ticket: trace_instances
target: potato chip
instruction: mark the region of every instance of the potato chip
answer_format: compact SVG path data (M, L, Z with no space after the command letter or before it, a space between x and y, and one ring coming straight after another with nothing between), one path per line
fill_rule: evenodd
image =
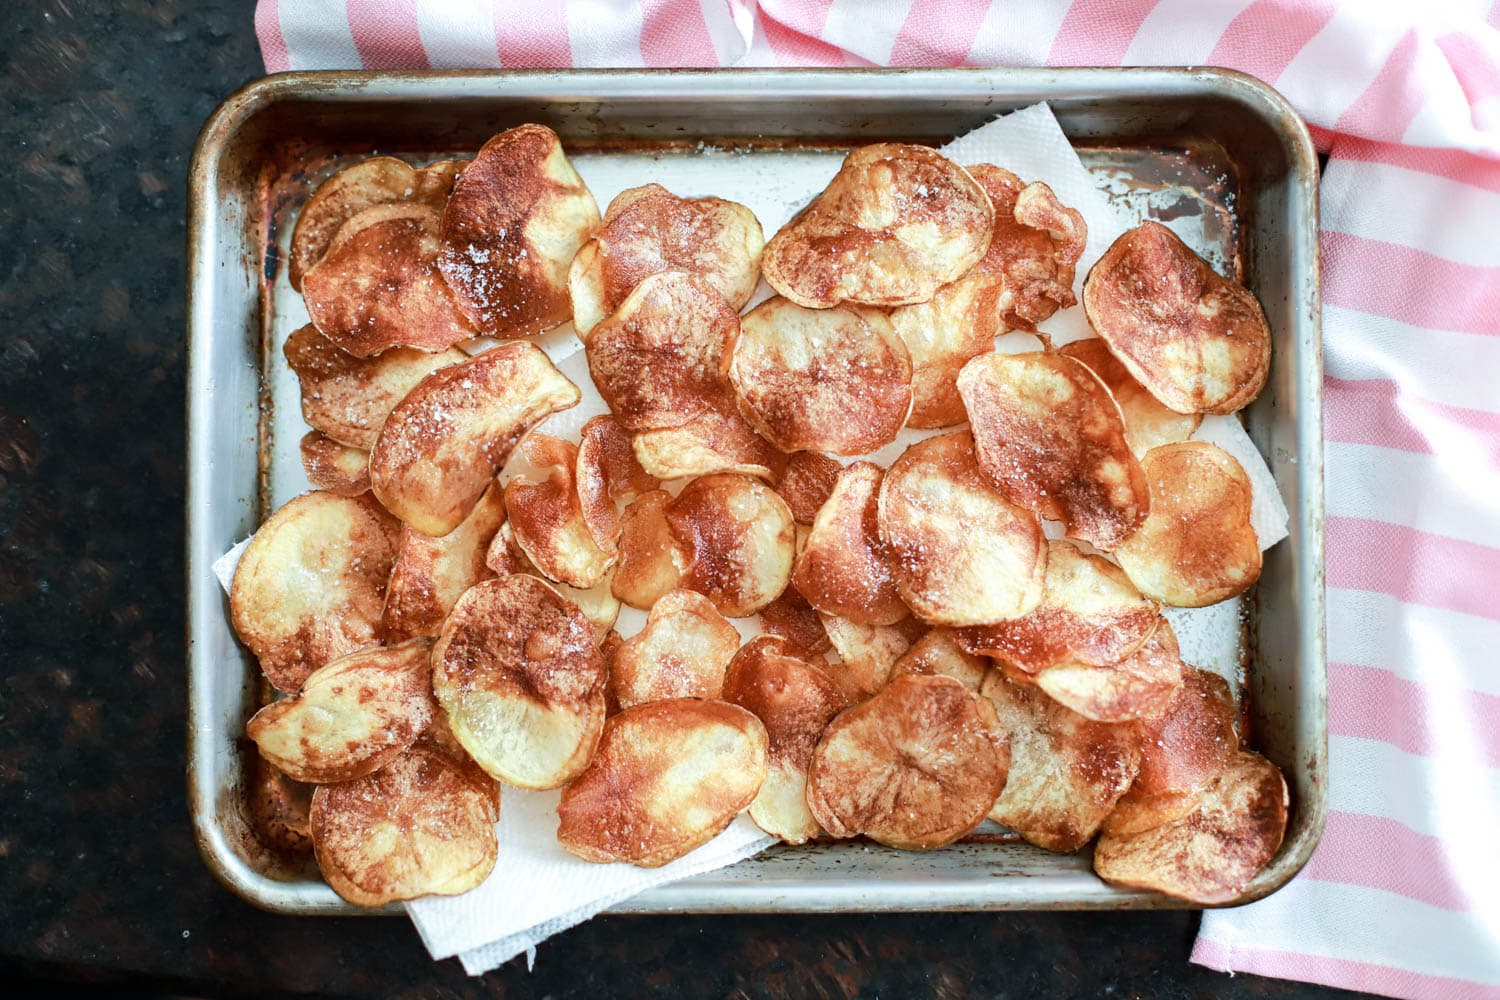
M979 693L989 662L983 657L967 652L951 629L933 628L920 637L895 662L891 671L892 677L910 674L919 675L943 675L957 680L972 692Z
M309 813L313 786L289 778L257 753L251 753L246 763L248 772L245 790L246 813L252 828L263 845L281 854L301 855L311 852L312 845Z
M454 185L441 218L441 253L437 262L463 313L480 333L500 339L529 336L567 322L571 315L567 286L568 269L575 255L600 220L594 198L565 155L559 137L544 125L528 124L504 131L488 140Z
M764 277L781 295L808 308L826 308L846 302L880 306L896 306L929 300L940 286L960 278L983 256L990 242L994 211L984 190L964 169L927 147L891 143L866 145L852 151L826 189L775 234L766 245L762 263Z
M633 452L644 470L658 479L666 480L728 472L770 478L774 468L781 464L783 456L742 418L727 393L712 402L709 408L681 426L637 432L632 439Z
M771 603L788 586L795 552L795 527L786 503L765 483L741 474L726 473L696 478L665 506L664 514L671 534L685 556L680 586L704 594L726 617L748 617Z
M593 627L595 641L602 644L614 627L620 612L621 602L613 593L614 570L610 570L598 584L588 588L576 588L569 585L548 580L549 585L566 599L579 607ZM495 575L523 574L543 578L543 574L533 566L516 541L509 523L501 523L485 555L485 565Z
M791 582L815 608L865 625L893 625L911 614L895 588L884 544L878 536L878 495L883 473L878 465L860 461L842 470L831 496L817 514L806 543L795 562Z
M505 460L511 448L529 428L547 416L577 404L581 396L576 386L558 371L542 351L530 343L504 344L462 363L437 370L422 380L390 413L371 452L370 467L373 493L392 513L421 532L439 537L454 529L470 511Z
M596 545L606 553L616 553L620 532L620 512L616 505L617 499L634 497L659 487L659 481L644 470L634 456L629 435L610 414L592 417L581 429L574 475L581 515Z
M611 666L609 682L616 703L620 708L677 698L719 698L722 692L725 670L740 644L739 632L718 611L707 598L690 590L667 591L652 607L643 630L624 641L616 651Z
M807 780L807 802L814 817L833 837L845 838L863 834L880 843L900 849L927 850L951 843L978 827L1006 784L1010 753L989 705L950 677L909 675L898 677L867 702L843 712L828 726L812 757Z
M259 527L237 564L230 592L230 616L235 632L257 658L266 678L280 691L294 694L313 671L337 658L378 643L381 609L399 535L399 523L367 497L347 498L315 490L290 500Z
M744 205L714 197L682 198L653 183L620 192L610 203L600 227L573 260L568 278L575 328L582 337L617 308L641 281L653 274L670 271L702 274L736 312L746 304L757 286L764 238L758 219Z
M1041 672L1036 679L1037 686L1055 700L1090 719L1100 722L1124 722L1160 714L1172 700L1181 686L1183 666L1176 636L1168 622L1163 619L1141 647L1117 663L1096 665L1069 658Z
M1105 833L1094 850L1094 869L1099 876L1112 884L1149 889L1202 905L1229 903L1239 898L1255 875L1270 861L1280 846L1285 833L1289 800L1286 783L1279 769L1259 754L1240 750L1206 788L1193 809L1178 819L1136 834L1122 836Z
M1089 338L1069 343L1061 349L1061 353L1085 364L1105 385L1121 409L1127 442L1138 459L1157 446L1188 440L1201 422L1201 416L1196 414L1179 414L1167 408L1139 383L1112 353L1101 338Z
M882 311L852 306L810 310L783 298L773 298L757 306L742 318L726 369L744 417L781 451L822 450L843 456L869 453L894 440L911 410L911 356Z
M811 661L819 660L832 646L818 613L794 587L789 586L777 598L759 612L759 622L762 632L785 639L788 653Z
M1114 554L1132 582L1147 596L1171 606L1202 607L1241 594L1258 580L1262 563L1261 550L1251 520L1251 484L1242 467L1230 454L1208 442L1192 441L1155 448L1142 462L1151 490L1151 513L1135 534L1120 545Z
M966 431L926 439L909 447L887 471L880 490L878 514L880 534L892 557L892 570L900 595L917 615L929 623L955 626L992 623L1024 616L1041 602L1047 551L1041 525L1035 514L1011 503L990 486L976 465L972 437Z
M276 701L259 710L246 724L246 735L255 742L262 756L296 781L323 784L355 780L382 768L409 747L430 723L433 707L429 658L432 641L419 639L392 647L368 649L339 658L314 671L294 697Z
M434 538L403 524L397 557L388 583L381 624L386 642L398 642L417 636L437 637L448 614L465 591L478 582L494 574L486 565L487 553L506 516L500 486L493 482L458 527L445 536Z
M1082 363L1061 355L1040 352L1015 355L988 353L966 363L956 382L970 420L978 464L990 481L1011 501L1064 524L1070 537L1082 539L1105 551L1112 550L1145 519L1150 502L1145 477L1126 440L1121 411L1098 378Z
M827 455L812 451L799 451L789 456L776 479L775 488L785 501L798 525L811 525L819 510L828 499L843 468L842 464Z
M671 533L666 517L666 508L673 498L666 491L654 490L640 496L625 509L622 518L619 561L613 579L612 590L615 597L634 608L648 611L661 596L680 585L689 555Z
M1224 278L1165 226L1149 220L1118 238L1089 272L1084 284L1083 303L1089 322L1132 375L1161 402L1178 413L1231 413L1245 406L1260 394L1269 373L1271 346L1270 328L1256 297L1241 284Z
M546 478L539 482L523 471L511 479L504 490L507 518L513 537L532 565L548 578L584 589L597 585L615 561L615 553L599 547L583 517L575 477L579 449L569 441L534 432L523 439L519 447L522 457L535 468L546 470Z
M896 664L925 630L925 625L915 618L908 618L896 624L884 626L862 625L836 615L820 612L819 616L825 633L832 647L839 655L840 661L828 664L827 670L851 704L862 702L883 688L892 676Z
M494 827L499 815L492 792L469 778L458 763L440 750L421 744L412 746L381 770L357 780L316 788L311 802L311 829L318 865L326 881L342 898L356 905L372 907L423 896L460 894L482 883L492 870L498 853Z
M825 672L791 654L789 643L777 637L764 635L753 638L733 657L724 680L723 698L752 712L764 723L768 736L768 774L749 810L752 820L765 831L791 844L801 844L817 835L819 827L808 806L806 796L807 770L818 741L830 721L849 704Z
M587 766L599 737L605 713L606 668L594 641L594 627L580 609L536 576L514 575L481 582L465 593L447 619L432 655L434 693L448 716L453 733L475 761L494 778L519 788L542 789L558 787L577 776Z
M567 851L590 862L624 861L642 867L659 867L710 841L755 799L767 775L767 731L752 713L720 700L681 699L638 705L608 719L593 764L563 791L559 807L558 839Z
M311 431L301 439L299 447L303 466L309 482L315 488L346 497L353 497L368 492L370 485L368 466L368 452L341 444L318 431Z

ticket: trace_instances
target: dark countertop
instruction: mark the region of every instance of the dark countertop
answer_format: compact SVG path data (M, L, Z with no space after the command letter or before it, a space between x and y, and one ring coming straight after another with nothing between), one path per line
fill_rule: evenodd
M399 919L291 919L257 912L217 884L200 861L189 830L184 773L183 501L184 493L184 207L187 161L198 127L221 99L261 71L248 0L10 0L0 12L0 148L6 149L5 196L0 202L0 762L0 978L91 983L138 990L220 995L302 992L357 994L740 995L915 995L1323 996L1333 992L1246 975L1229 979L1186 962L1197 916L1187 913L605 918L543 944L534 974L518 961L480 980L466 979L456 962L431 963L411 927Z

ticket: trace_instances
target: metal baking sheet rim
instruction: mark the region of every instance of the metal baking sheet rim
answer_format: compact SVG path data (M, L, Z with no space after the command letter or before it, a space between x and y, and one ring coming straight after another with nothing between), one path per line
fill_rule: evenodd
M1307 129L1293 108L1267 84L1235 71L1211 68L1080 69L596 71L307 72L261 78L229 97L206 122L193 153L189 177L188 242L188 479L187 504L188 792L196 842L208 868L226 887L257 907L286 914L396 914L399 905L373 911L348 905L322 883L283 882L258 872L230 846L228 832L214 821L222 789L213 786L206 763L215 753L233 753L236 734L215 731L212 673L215 669L199 640L205 628L224 625L223 601L209 564L229 542L211 537L205 482L211 468L214 375L208 355L215 332L216 304L212 280L218 264L214 194L223 154L240 128L277 101L437 100L504 93L507 99L594 101L677 98L701 103L766 95L811 102L838 97L877 101L894 113L904 98L982 100L996 112L1046 99L1054 102L1210 98L1235 100L1264 123L1283 147L1291 189L1285 251L1292 261L1291 329L1283 339L1293 348L1293 387L1297 400L1294 523L1298 661L1304 683L1312 685L1314 703L1295 722L1311 729L1313 753L1302 763L1311 792L1293 800L1298 819L1274 860L1231 905L1242 905L1278 890L1307 863L1321 835L1327 811L1327 740L1323 538L1322 375L1317 217L1318 161ZM1009 844L964 846L960 853L983 847L1011 858L979 867L943 866L944 850L926 856L932 869L895 878L783 879L737 874L767 865L761 858L654 889L612 908L621 913L818 912L1185 908L1191 905L1149 892L1111 887L1094 877L1081 857L1075 871L1031 877L1005 862L1040 849Z

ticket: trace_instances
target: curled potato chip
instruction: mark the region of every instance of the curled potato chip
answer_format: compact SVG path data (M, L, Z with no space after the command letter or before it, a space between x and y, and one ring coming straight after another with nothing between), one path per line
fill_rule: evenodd
M1143 471L1127 443L1121 411L1099 379L1082 363L1061 355L1039 352L1014 355L993 353L973 358L960 372L956 383L970 419L978 464L988 478L1007 498L1049 519L1062 521L1071 537L1083 539L1106 551L1112 550L1146 518L1150 499Z
M1135 533L1117 548L1115 555L1132 582L1147 596L1171 606L1199 607L1223 601L1245 591L1259 579L1262 559L1258 538L1250 520L1252 492L1249 479L1234 457L1209 442L1191 441L1156 448L1145 457L1143 465L1151 493L1151 514Z
M256 713L246 725L246 735L255 742L262 756L295 780L320 784L356 780L385 766L414 742L430 722L433 711L429 659L432 641L420 638L394 647L369 649L344 656L314 671L294 697L273 702Z
M878 512L880 534L892 557L892 570L900 596L919 617L932 624L955 625L985 624L1020 617L1035 608L1041 600L1047 552L1040 522L1034 513L1012 504L987 484L975 462L973 440L968 432L957 432L923 440L909 447L888 470L881 485Z
M711 407L680 426L637 432L632 441L633 451L643 469L656 478L664 480L706 475L722 472L739 473L769 478L783 456L743 419L726 394L713 402Z
M821 623L831 645L839 655L839 661L828 665L827 670L851 704L862 702L883 688L892 676L896 664L926 628L919 620L912 617L888 626L862 625L836 615L819 612Z
M437 636L447 615L465 591L492 573L486 565L487 553L506 516L499 484L492 483L462 522L449 535L434 538L403 524L397 557L390 576L382 616L382 626L386 642L397 642L417 636Z
M568 269L577 251L600 220L593 196L568 160L557 135L544 125L526 124L492 136L454 184L441 218L441 252L437 262L463 313L480 333L503 339L537 334L567 321L571 315L567 287Z
M546 479L538 482L521 473L510 480L504 491L507 518L515 541L530 561L545 577L583 589L597 585L615 561L615 553L599 547L585 520L575 480L579 449L569 441L534 432L523 439L519 447L522 457L534 467L547 470Z
M1100 665L1067 659L1041 672L1036 678L1037 686L1055 700L1090 719L1100 722L1122 722L1149 717L1161 713L1172 700L1182 683L1183 666L1177 639L1169 623L1163 619L1140 647L1117 663Z
M759 624L764 632L784 639L787 644L787 653L810 660L818 659L831 648L831 643L818 613L794 587L788 586L781 595L759 612Z
M613 594L613 569L599 583L588 588L577 588L553 581L547 581L557 592L580 609L592 625L596 643L603 643L617 621L621 606L620 600ZM508 523L501 523L485 556L485 566L496 575L524 574L539 577L544 576L531 563L517 543Z
M843 712L827 727L812 757L807 782L807 803L820 824L834 837L868 836L879 843L900 849L925 850L951 843L980 825L1006 783L1010 754L990 706L950 677L907 675L896 678L869 701Z
M591 418L581 429L574 475L581 515L596 545L607 553L616 553L620 532L620 512L616 505L617 499L637 496L659 487L659 481L644 470L634 456L629 435L611 415L604 414Z
M547 416L577 404L580 397L577 387L557 370L541 350L529 343L504 344L461 363L428 374L390 413L371 452L370 469L373 493L392 513L421 532L439 537L454 529L470 511L505 460L511 448L529 428Z
M835 459L815 451L799 451L789 456L776 479L776 490L787 503L798 525L811 525L819 510L828 499L844 466Z
M795 526L785 502L765 483L741 474L726 473L696 478L665 506L664 514L672 537L685 555L680 586L705 594L726 617L746 617L764 608L783 592L790 578L795 551Z
M332 439L356 449L371 450L387 415L420 381L439 368L467 360L467 355L455 348L433 353L412 348L394 348L369 358L358 358L338 348L309 323L293 332L284 343L283 354L300 383L303 420Z
M1084 284L1083 303L1090 324L1134 377L1167 407L1180 413L1231 413L1245 406L1260 394L1268 375L1271 351L1270 329L1258 300L1242 285L1221 276L1165 226L1149 220L1119 237L1089 272Z
M249 762L245 793L247 816L260 842L278 853L298 855L309 853L312 849L309 811L313 789L311 785L293 780L256 753Z
M446 712L454 735L479 765L495 779L520 788L541 789L557 787L576 777L587 765L598 740L605 713L606 668L594 641L594 628L581 610L536 576L514 575L481 582L465 593L447 619L432 654L434 693Z
M1001 728L1009 734L1011 755L1009 776L1004 790L988 816L1018 832L1025 840L1049 850L1070 853L1088 842L1134 779L1140 766L1140 729L1136 723L1105 724L1089 720L1033 688L1013 684L993 669L986 677L980 692L994 705Z
M1085 364L1105 385L1121 409L1127 442L1138 459L1157 446L1188 440L1202 420L1199 414L1179 414L1167 408L1137 381L1100 338L1088 338L1070 343L1061 348L1061 353Z
M666 491L654 490L640 496L625 509L622 518L619 559L612 585L614 597L634 608L649 610L661 596L680 585L689 555L673 536L667 521L666 508L673 498Z
M761 227L751 210L741 204L714 197L682 198L653 183L620 192L609 204L600 227L573 260L568 278L575 328L582 337L617 308L640 282L654 273L674 271L702 274L736 312L747 303L757 284L764 239Z
M762 263L763 276L782 296L808 308L826 308L846 302L887 307L929 300L940 286L959 278L981 258L989 245L994 211L982 187L961 167L927 147L889 143L867 145L852 151L826 189L775 234L766 245Z
M761 722L751 712L718 700L678 699L635 706L609 718L595 758L587 770L564 790L558 808L558 839L566 850L585 860L595 862L625 861L642 867L657 867L682 856L713 838L755 799L767 774L767 733Z
M781 451L822 450L843 456L869 453L894 440L910 413L912 369L909 353L882 311L854 306L809 310L782 297L760 303L743 318L725 369L745 418Z
M768 733L768 774L749 810L752 820L765 831L791 844L803 843L817 835L819 827L808 806L806 794L807 770L818 741L830 721L849 704L836 685L822 670L790 654L789 644L776 636L760 635L749 641L731 660L724 680L723 699L755 713Z
M792 583L816 609L865 625L893 625L911 614L896 589L885 550L878 533L878 495L883 473L880 467L868 462L858 462L843 470L829 498L817 514L807 540L794 565Z
M381 609L399 535L399 523L367 497L345 498L322 490L301 495L280 508L257 530L236 567L230 591L230 615L235 632L257 658L266 677L280 692L295 693L314 670L337 658L378 643Z
M610 671L610 687L616 703L620 708L677 698L718 698L722 692L725 670L740 644L739 632L718 611L707 598L690 590L667 591L652 607L643 630L624 641L615 652Z
M311 431L301 439L299 448L304 469L310 484L315 488L346 497L357 496L369 491L368 452L341 444L318 431Z
M893 677L909 674L946 676L957 680L972 692L978 694L988 667L987 659L966 651L952 630L935 627L922 635L894 663L891 673Z
M310 815L316 860L326 881L343 899L360 906L374 906L429 895L457 895L479 885L492 871L497 855L496 823L499 814L493 792L471 779L457 761L434 747L416 743L378 771L357 780L321 786L313 792Z
M1250 881L1274 856L1284 837L1289 801L1286 783L1280 769L1257 753L1240 751L1232 756L1217 777L1207 785L1192 810L1177 819L1138 833L1126 835L1104 833L1094 851L1094 869L1101 878L1114 884L1149 889L1200 904L1230 903L1242 894Z

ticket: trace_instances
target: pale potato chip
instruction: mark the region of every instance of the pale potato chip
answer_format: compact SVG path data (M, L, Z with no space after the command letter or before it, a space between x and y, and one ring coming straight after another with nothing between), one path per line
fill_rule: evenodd
M1245 286L1221 276L1165 226L1149 220L1119 237L1089 272L1084 284L1083 304L1090 324L1134 377L1168 408L1180 413L1232 413L1257 398L1267 379L1271 357L1271 331L1258 300Z
M884 307L927 301L943 285L959 278L983 256L990 242L994 211L984 190L965 170L929 147L888 143L865 145L850 152L830 185L780 230L766 245L761 268L766 281L787 299L810 308L825 308L846 302Z
M262 844L279 854L302 855L312 851L310 811L313 786L289 778L257 753L249 753L246 762L247 772L245 794L246 813L252 828Z
M807 540L794 564L792 584L814 608L864 625L893 625L911 614L895 588L884 544L878 536L878 494L883 474L880 467L868 462L857 462L842 471L830 497L817 514Z
M968 432L956 432L924 440L909 447L886 472L881 488L878 513L880 534L892 557L892 570L900 595L917 615L929 623L954 626L991 623L1025 616L1041 602L1047 551L1041 525L1035 514L1010 502L988 484L975 463L973 439Z
M585 590L598 584L615 562L616 553L600 547L585 521L575 479L579 449L569 441L534 432L523 439L519 447L520 455L533 466L546 472L546 479L536 482L524 472L516 475L505 485L504 496L507 518L514 540L534 567L549 579Z
M1115 664L1097 665L1069 658L1041 672L1036 679L1037 686L1056 701L1095 721L1111 723L1151 717L1163 712L1181 687L1183 666L1176 636L1168 622L1163 619L1140 648Z
M616 553L620 534L620 513L615 501L622 498L632 498L659 487L659 481L644 470L634 456L629 435L611 415L603 414L592 418L581 428L574 476L581 514L593 540L606 553Z
M782 455L745 421L726 392L711 402L710 407L681 426L636 432L632 441L633 452L644 470L658 479L666 480L728 472L769 478L782 461Z
M819 510L828 499L844 466L836 460L816 451L799 451L789 456L775 481L775 488L785 501L798 525L811 525Z
M523 433L546 416L577 404L581 396L576 386L560 373L541 350L529 343L504 344L464 362L432 372L391 411L371 452L370 467L373 493L392 513L421 532L439 537L454 529L473 507Z
M448 197L441 221L441 251L437 262L463 313L480 333L500 339L529 336L567 322L571 315L567 289L567 273L575 254L600 220L594 198L567 158L557 135L544 125L526 124L493 136L463 170Z
M619 561L613 577L612 592L622 602L637 609L649 610L661 596L680 585L689 555L671 533L666 517L666 508L673 498L666 491L654 490L641 495L626 508L622 517Z
M1105 385L1121 409L1127 441L1139 460L1154 447L1188 440L1201 422L1201 414L1178 414L1166 407L1137 381L1100 338L1089 338L1069 343L1060 352L1085 364Z
M381 624L386 642L397 642L417 636L437 637L448 614L465 591L478 582L494 574L486 565L487 553L504 520L505 512L501 488L493 482L461 523L449 535L434 538L403 524L397 557L387 587Z
M702 274L736 312L747 303L757 284L764 237L758 220L746 206L715 197L682 198L653 183L620 192L611 202L598 229L573 260L568 279L575 328L582 337L613 312L642 280L657 272L674 271Z
M892 677L910 674L947 676L960 682L972 692L979 693L989 662L983 657L967 652L952 630L944 628L933 628L920 637L895 662L891 671Z
M813 815L832 836L845 838L863 834L882 844L900 849L927 850L951 843L978 827L1006 784L1010 753L989 704L949 677L906 675L896 678L873 698L840 714L828 726L813 755L807 779L807 801Z
M1150 498L1142 468L1127 444L1121 411L1101 381L1084 364L1063 355L1038 352L1014 355L991 353L971 359L958 374L957 386L970 420L979 466L992 483L1013 502L1064 524L1070 537L1082 539L1103 550L1112 550L1146 519Z
M765 727L751 712L718 700L679 699L636 706L608 719L594 761L582 775L564 789L558 808L558 840L567 851L590 862L624 861L642 867L659 867L710 841L755 799L766 777L768 741Z
M230 591L230 620L237 634L256 657L266 677L277 690L294 694L313 671L334 659L379 643L381 610L399 536L399 523L368 497L346 498L315 490L290 500L259 527L237 564Z
M720 698L726 669L740 644L740 635L707 598L690 590L667 591L652 607L643 630L622 642L612 659L609 683L616 704L621 708L677 698Z
M1259 579L1262 563L1261 550L1251 520L1251 484L1242 467L1230 454L1208 442L1190 441L1152 449L1142 462L1151 490L1151 514L1136 532L1116 549L1115 555L1128 577L1144 594L1167 605L1185 607L1207 606L1243 593Z
M788 653L812 661L819 659L831 648L831 642L818 613L794 587L789 586L777 598L759 612L759 623L763 632L786 640Z
M786 503L767 484L742 474L726 473L695 478L663 510L670 533L685 556L680 586L706 595L726 617L746 617L764 608L783 592L790 578L795 551L795 527Z
M862 702L883 688L892 676L896 664L927 627L914 617L886 626L862 625L836 615L820 612L819 617L826 636L841 659L828 665L827 670L851 704Z
M368 452L341 444L318 431L309 431L301 440L299 446L303 466L309 482L314 488L331 492L344 497L354 497L369 491L370 485L368 466Z

